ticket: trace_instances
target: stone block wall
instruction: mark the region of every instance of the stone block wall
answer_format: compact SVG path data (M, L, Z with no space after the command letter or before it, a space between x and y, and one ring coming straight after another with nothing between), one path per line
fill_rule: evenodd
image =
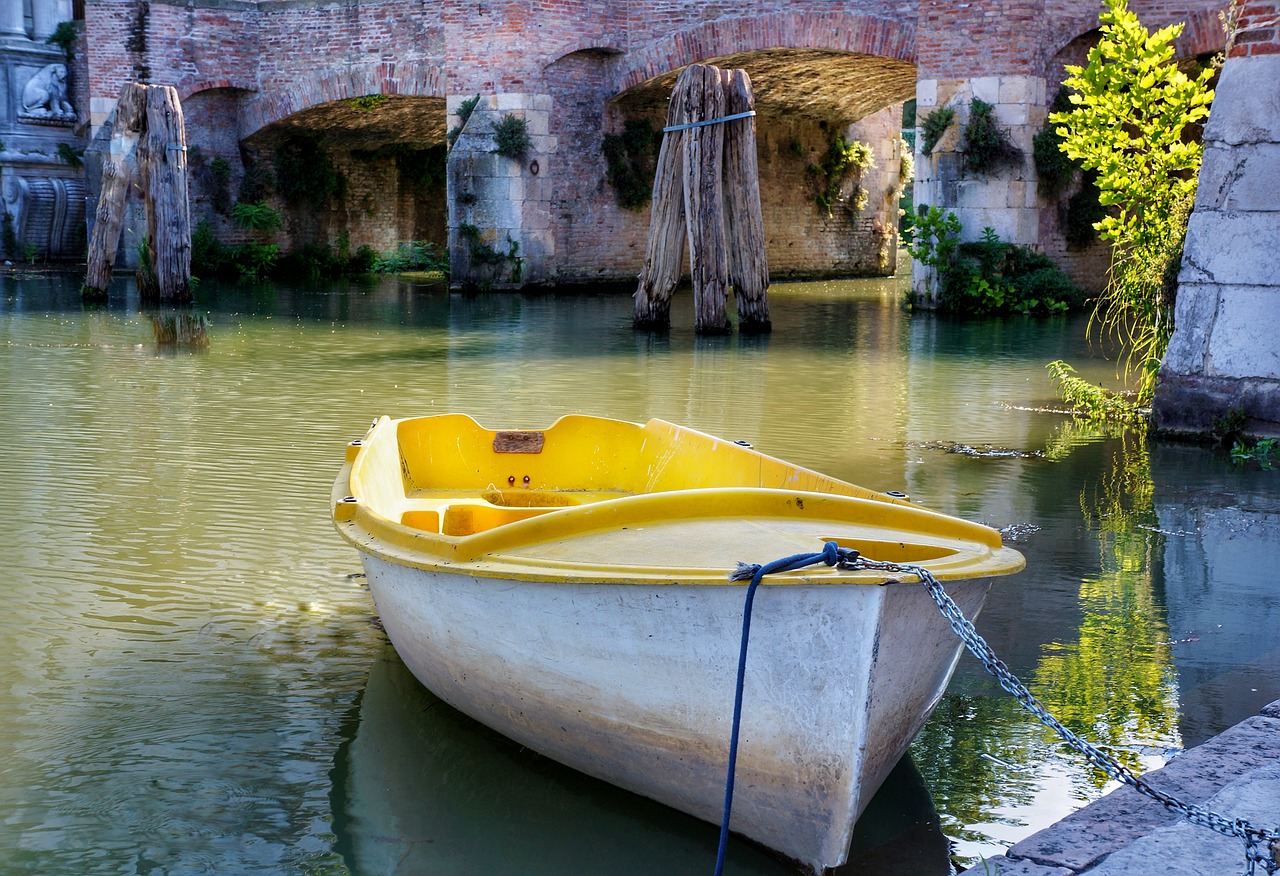
M508 93L481 97L453 145L448 157L449 249L454 281L498 288L545 284L553 280L549 273L556 251L555 238L550 225L557 140L550 132L552 101L550 95ZM527 153L519 159L498 154L494 131L506 116L523 120L530 144ZM461 123L457 111L463 99L455 96L448 101L450 128Z
M985 228L991 228L1006 242L1033 246L1040 242L1041 210L1032 155L1032 139L1046 119L1045 80L1039 75L1005 74L965 80L919 80L917 87L917 124L932 112L949 107L955 118L928 155L923 153L923 137L917 137L914 196L916 207L939 206L955 213L961 222L963 241L981 240ZM966 166L963 130L969 120L974 99L993 105L996 122L1004 129L1021 156L981 171ZM937 305L937 285L933 270L916 262L913 269L913 285L920 303L927 306Z
M1258 434L1280 434L1280 352L1275 341L1280 335L1280 111L1275 84L1280 81L1280 2L1259 0L1242 4L1239 30L1221 75L1213 110L1205 129L1205 151L1195 205L1187 231L1175 313L1175 329L1160 374L1155 403L1156 424L1172 432L1208 432L1231 413L1245 417L1245 430Z

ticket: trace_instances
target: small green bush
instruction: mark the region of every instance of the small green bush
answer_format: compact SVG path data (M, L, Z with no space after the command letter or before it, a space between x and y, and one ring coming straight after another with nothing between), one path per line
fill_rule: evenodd
M269 232L277 230L282 227L281 215L264 202L254 203L237 202L232 208L231 213L232 221L240 228L247 230L261 232Z
M936 271L937 299L940 309L961 315L986 315L1006 313L1037 314L1056 314L1080 307L1084 302L1083 292L1043 253L1031 248L1002 241L993 229L986 228L981 240L961 243L961 225L955 214L936 207L922 207L918 213L909 214L912 235L907 247L913 258Z
M651 199L656 155L660 142L660 134L646 120L630 119L625 122L622 134L605 134L602 144L602 152L606 161L606 178L614 190L619 206L625 209L640 210L647 206Z
M481 95L477 93L474 97L462 101L455 112L459 119L459 123L449 130L446 135L448 146L452 148L481 100Z
M67 143L58 143L56 150L58 157L71 167L76 169L83 168L82 153L78 152L74 147Z
M970 117L964 128L964 153L967 166L976 172L986 172L999 165L1015 162L1021 159L1022 153L1011 141L1008 132L997 124L994 114L994 106L976 98L970 103Z
M412 271L439 272L447 276L449 269L448 254L436 243L429 241L415 241L402 242L395 251L379 256L373 266L374 270L381 273L400 273Z
M947 129L955 119L955 111L947 107L940 107L925 115L920 124L922 137L921 146L922 154L929 155L940 140Z
M516 161L522 161L532 146L532 141L528 133L527 123L524 118L511 114L505 114L494 125L495 153Z
M316 209L323 208L331 198L340 198L345 190L345 178L334 168L331 158L318 140L312 136L294 135L284 140L276 150L274 156L276 189L285 200L293 204L304 204Z
M828 217L832 216L833 209L840 200L845 185L852 181L855 187L848 202L852 209L859 210L865 207L868 195L865 189L859 184L864 173L875 165L871 146L856 140L848 141L841 135L836 135L829 144L827 149L817 163L808 165L805 172L816 184L815 201L820 211Z

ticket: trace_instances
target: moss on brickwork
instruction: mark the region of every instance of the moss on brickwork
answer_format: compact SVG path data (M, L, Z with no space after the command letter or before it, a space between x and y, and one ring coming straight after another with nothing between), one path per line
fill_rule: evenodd
M322 207L332 198L340 198L345 190L345 181L341 174L335 169L331 158L316 138L304 135L293 135L282 141L275 151L274 158L276 190L290 204L305 204L318 209Z
M634 210L643 210L650 202L658 148L661 142L661 132L656 130L647 120L630 119L625 122L622 134L608 134L603 138L602 151L607 164L606 178L614 190L618 205L625 209Z

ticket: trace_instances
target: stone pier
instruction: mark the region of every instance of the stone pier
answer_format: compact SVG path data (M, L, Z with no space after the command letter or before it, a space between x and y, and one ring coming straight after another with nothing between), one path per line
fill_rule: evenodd
M1175 331L1161 370L1155 401L1155 422L1164 432L1201 433L1222 429L1225 422L1257 435L1280 435L1280 224L1280 38L1280 1L1246 3L1236 39L1224 66L1204 136L1205 150L1194 210L1189 223L1176 302Z

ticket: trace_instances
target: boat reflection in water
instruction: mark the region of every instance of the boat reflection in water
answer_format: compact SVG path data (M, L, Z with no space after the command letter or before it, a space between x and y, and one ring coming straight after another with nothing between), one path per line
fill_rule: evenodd
M718 837L717 827L574 771L517 744L455 710L422 687L388 644L375 663L347 736L336 754L332 798L336 844L353 876L418 876L448 874L557 874L607 872L613 874L705 874L714 866ZM947 844L929 793L909 756L893 771L855 827L849 862L834 873L940 876L951 873ZM793 872L792 866L739 839L728 846L727 872L776 876Z

